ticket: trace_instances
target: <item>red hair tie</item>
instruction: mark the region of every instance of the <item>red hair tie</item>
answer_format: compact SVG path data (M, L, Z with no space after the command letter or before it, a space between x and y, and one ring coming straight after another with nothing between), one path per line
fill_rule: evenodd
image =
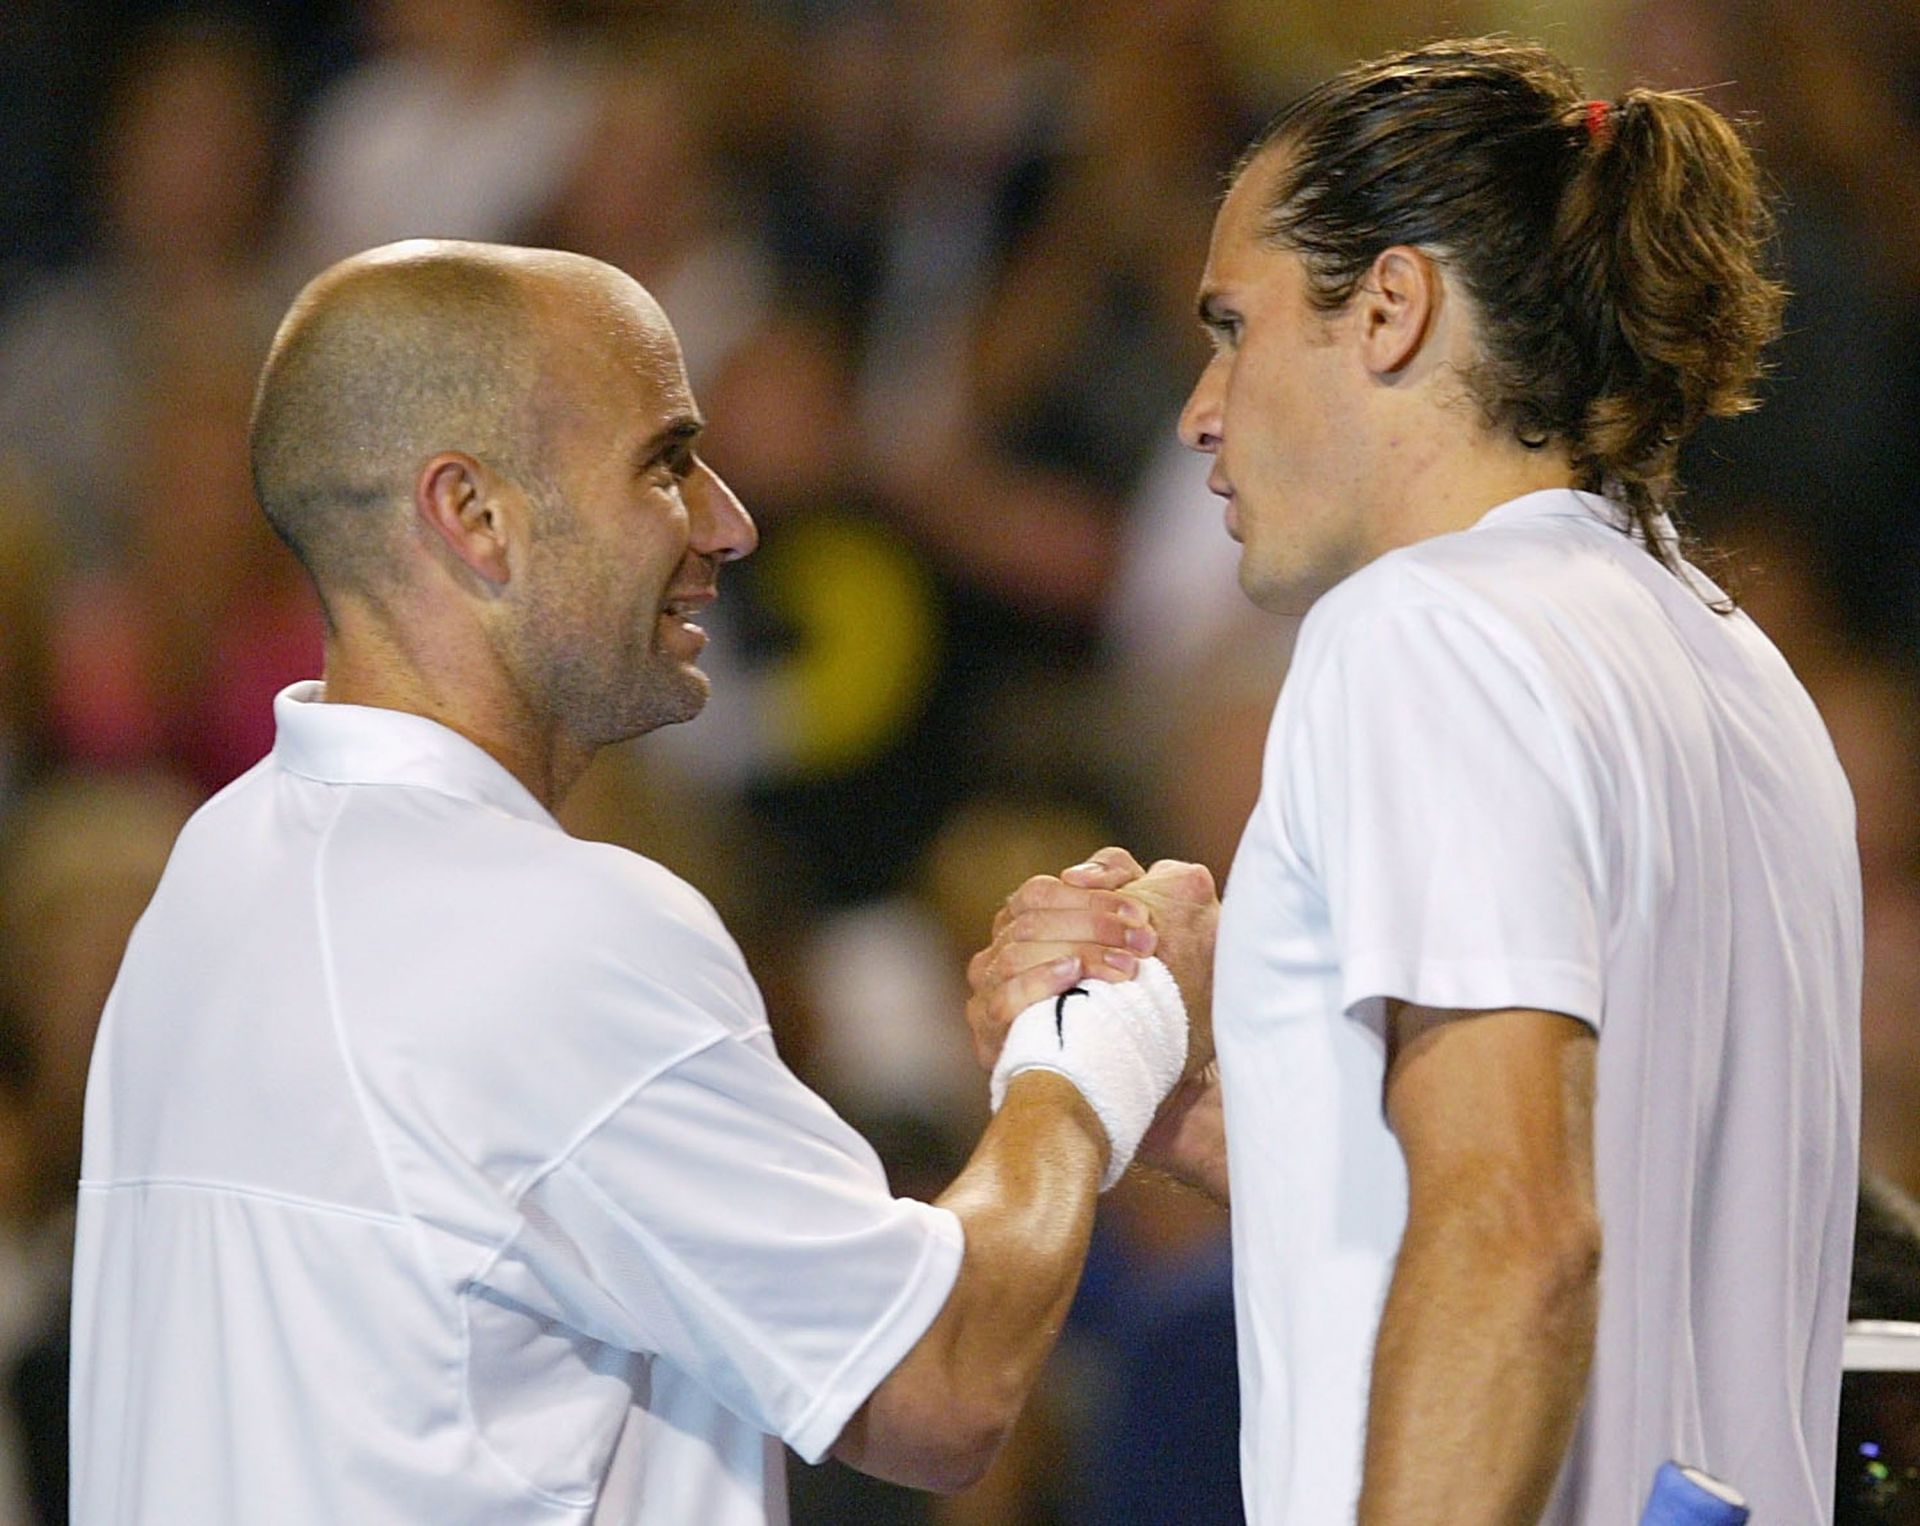
M1608 102L1601 100L1592 100L1585 104L1585 124L1590 142L1597 146L1603 146L1610 140L1612 124L1611 118L1612 108Z

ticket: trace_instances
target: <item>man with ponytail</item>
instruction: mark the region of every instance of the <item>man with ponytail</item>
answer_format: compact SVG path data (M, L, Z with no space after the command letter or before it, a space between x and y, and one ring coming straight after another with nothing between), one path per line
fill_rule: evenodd
M1552 1521L1611 1526L1635 1519L1657 1465L1674 1456L1735 1482L1767 1523L1828 1519L1857 1157L1860 902L1849 791L1813 705L1766 638L1687 557L1673 522L1677 452L1701 420L1746 409L1782 300L1764 265L1769 222L1753 163L1736 129L1698 98L1640 90L1596 103L1544 51L1489 38L1436 44L1352 68L1297 101L1245 155L1217 218L1198 304L1216 348L1180 420L1184 442L1209 456L1248 596L1269 611L1307 614L1269 738L1262 794L1231 872L1211 974L1218 1081L1176 1091L1141 1155L1232 1201L1248 1515L1254 1526ZM1006 1022L1083 968L1113 979L1092 924L1140 870L1113 848L1015 894L974 966L970 1017L988 1053Z

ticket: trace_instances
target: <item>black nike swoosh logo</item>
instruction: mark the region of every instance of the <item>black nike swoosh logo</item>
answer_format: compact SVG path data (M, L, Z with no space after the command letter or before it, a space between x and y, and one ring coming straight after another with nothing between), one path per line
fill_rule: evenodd
M1055 1014L1056 1020L1056 1036L1059 1047L1064 1048L1064 1011L1066 1002L1072 997L1077 996L1087 997L1091 994L1084 986L1076 985L1058 996L1056 1000Z

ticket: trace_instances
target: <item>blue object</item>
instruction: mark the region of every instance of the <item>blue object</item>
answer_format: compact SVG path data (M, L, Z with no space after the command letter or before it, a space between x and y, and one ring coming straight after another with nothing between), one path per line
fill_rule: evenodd
M1742 1526L1750 1519L1750 1510L1735 1490L1701 1472L1669 1461L1659 1468L1640 1526Z

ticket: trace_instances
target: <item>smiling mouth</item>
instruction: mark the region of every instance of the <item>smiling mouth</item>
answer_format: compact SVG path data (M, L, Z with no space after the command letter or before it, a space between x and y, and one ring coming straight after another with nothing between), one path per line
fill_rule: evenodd
M693 661L708 643L708 633L697 621L697 616L714 602L716 594L713 589L685 593L666 599L660 606L659 622L663 628L656 639L664 639L682 660Z

